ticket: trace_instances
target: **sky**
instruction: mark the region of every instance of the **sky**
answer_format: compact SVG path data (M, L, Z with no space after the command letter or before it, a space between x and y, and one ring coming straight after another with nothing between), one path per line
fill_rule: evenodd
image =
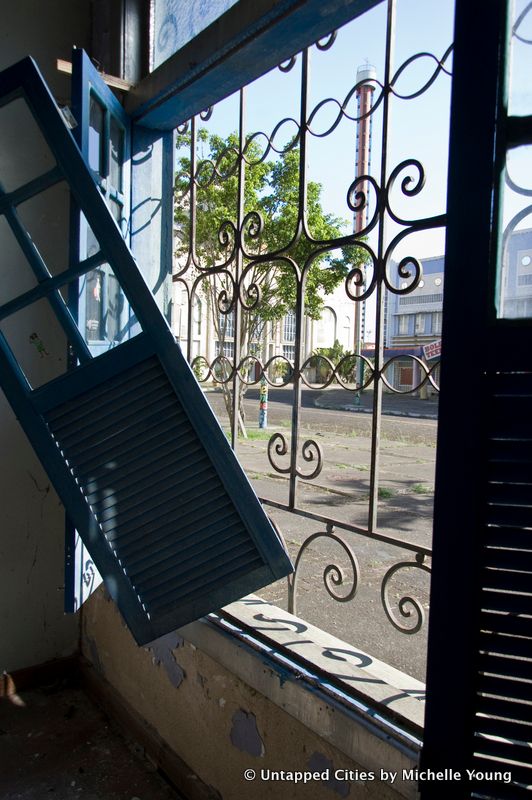
M426 187L418 197L406 200L399 191L394 193L395 208L410 219L444 213L445 207L450 91L450 77L442 73L423 97L410 100L393 99L388 140L389 171L406 158L418 158L426 169ZM382 4L340 29L335 42L329 50L321 52L315 47L311 47L309 109L329 97L342 102L356 81L357 67L369 63L375 67L378 79L383 79L384 66L386 5ZM334 132L327 137L310 136L308 177L322 184L322 206L345 221L347 231L352 224L351 213L346 204L346 194L354 175L356 123L344 118ZM430 52L440 59L452 40L453 6L451 0L398 0L393 73L409 57L421 51ZM301 57L288 74L275 69L249 86L246 91L247 98L246 125L248 131L271 131L282 118L298 118L299 88L301 76ZM397 83L397 90L404 95L421 87L437 66L433 59L426 57L411 64L403 73ZM238 97L233 96L216 105L212 118L204 126L224 136L236 128L238 117ZM395 255L400 257L408 251L419 257L437 255L443 253L443 233L416 233ZM371 172L379 181L382 131L382 106L373 116L372 157ZM318 133L327 130L337 113L337 106L328 102L315 117L311 128ZM274 140L280 147L290 139L295 130L294 123L286 122ZM399 230L392 224L389 228L389 239ZM348 107L354 114L356 107L354 98ZM450 57L446 64L449 69L452 62Z
M396 214L407 219L419 219L445 213L446 202L451 77L441 71L433 84L417 99L392 98L387 148L388 164L387 175L404 160L414 158L423 163L426 184L416 197L406 197L400 190L401 179L408 175L417 178L416 169L402 171L390 198ZM309 111L328 98L342 102L356 82L357 67L367 64L374 66L379 81L384 75L386 14L384 2L339 30L332 48L322 52L314 46L310 48L310 78ZM412 94L424 85L436 68L434 57L440 60L453 40L454 0L397 0L396 31L391 73L395 74L416 53L431 54L416 59L402 71L395 86L400 95ZM347 191L354 177L356 128L355 121L343 119L331 135L309 137L308 178L322 184L322 208L344 221L346 234L352 229L352 215L346 203ZM246 88L246 132L264 131L269 135L281 119L288 118L275 137L275 144L279 149L291 139L296 129L291 119L298 119L301 75L301 56L287 73L276 68ZM515 0L513 14L514 22L528 8L529 12L522 20L518 32L524 41L513 38L510 83L510 114L532 114L532 0ZM506 224L518 213L529 207L532 190L532 146L514 149L508 156L508 172L516 183L527 189L527 194L505 189L504 218ZM408 254L420 259L444 254L445 230L439 229L411 233L393 250L392 257L396 262ZM215 105L211 119L203 125L210 131L226 136L238 127L238 94ZM382 141L382 105L373 115L372 151L370 172L380 184ZM326 131L337 115L338 106L331 101L324 104L312 121L312 131L316 134ZM403 228L389 220L386 226L386 242L390 242ZM532 227L532 208L518 227ZM377 233L375 229L369 236L369 244L375 248ZM452 70L452 54L444 63L448 72ZM356 107L354 98L347 109L355 116Z

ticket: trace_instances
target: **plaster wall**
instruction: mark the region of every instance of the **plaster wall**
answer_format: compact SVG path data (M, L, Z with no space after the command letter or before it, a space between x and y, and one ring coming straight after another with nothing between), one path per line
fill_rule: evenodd
M0 503L2 522L0 529L0 617L2 624L0 639L0 670L12 671L74 653L78 645L79 619L63 615L64 510L4 396L0 391ZM72 44L87 47L90 36L90 0L20 0L3 5L0 32L0 70L29 55L33 56L60 104L69 101L70 79L58 73L55 64L57 57L70 60ZM66 345L61 331L54 327L45 303L41 302L28 314L14 317L4 324L3 331L22 359L35 385L65 371ZM7 189L24 183L46 165L48 155L39 134L28 122L22 100L13 107L5 107L0 114L0 181L12 183ZM67 259L69 201L67 188L59 184L40 201L26 203L19 211L51 270L58 272ZM0 302L10 299L21 289L30 288L33 278L7 224L0 220ZM29 336L36 333L45 351L40 352Z
M336 770L363 770L363 768L281 708L203 652L181 638L178 632L161 638L151 647L139 648L133 641L114 604L100 588L83 607L82 652L98 672L119 694L161 737L199 779L211 789L208 797L239 800L243 797L316 800L350 797L359 800L398 800L400 795L390 785L379 780L337 780L334 774ZM289 781L260 780L261 771L329 771L329 779L296 783ZM244 777L244 771L253 769L258 777L249 783ZM256 670L269 670L267 664L257 657ZM273 675L283 685L283 676Z

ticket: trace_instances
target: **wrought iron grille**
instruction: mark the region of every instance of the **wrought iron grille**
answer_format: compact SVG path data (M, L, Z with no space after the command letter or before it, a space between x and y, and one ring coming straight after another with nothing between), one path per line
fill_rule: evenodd
M397 207L423 197L426 169L415 155L395 161L391 109L395 103L407 104L427 95L437 80L447 80L452 45L439 54L417 51L397 65L394 58L396 2L391 0L380 7L383 42L382 75L364 73L341 97L312 98L310 59L334 54L336 32L278 66L282 75L298 74L297 115L281 117L267 132L246 129L247 88L240 89L231 135L211 137L205 128L216 115L216 105L178 128L178 167L175 197L175 310L180 309L179 339L200 382L223 393L233 448L241 450L239 434L244 428L242 397L249 387L278 387L290 394L290 424L271 433L262 446L272 474L287 481L287 499L272 496L259 481L257 487L262 502L275 513L289 514L293 524L308 525L296 547L290 543L296 568L287 588L287 610L296 613L302 566L310 550L319 545L326 561L330 544L338 545L347 559L349 574L333 559L323 569L321 586L336 601L353 604L363 579L356 548L363 541L396 549L396 557L380 579L380 602L388 620L397 631L413 635L422 629L426 610L415 594L403 588L393 599L390 590L398 573L430 574L430 541L402 537L399 524L396 535L379 527L379 510L384 490L380 483L383 396L438 392L438 359L388 351L390 298L412 296L423 284L423 260L411 254L396 255L417 233L445 227L445 194L438 196L440 213L411 215ZM322 502L315 511L302 496L323 471L328 448L303 426L302 392L323 392L334 385L350 393L354 408L370 396L368 480L363 519L335 513L335 504ZM362 136L373 137L374 166L345 179L345 211L350 220L342 230L330 215L318 225L311 217L317 187L308 175L309 155L314 142L330 143L341 126L351 126L354 155ZM327 302L327 286L352 307L352 346L337 357L309 350L309 329ZM374 347L369 350L361 335L370 315L374 317ZM398 360L413 380L407 388L392 376ZM419 295L419 304L430 301L429 318L442 288L429 296ZM417 76L418 85L401 88L410 72ZM370 102L360 102L365 89ZM367 160L372 140L365 143ZM349 490L341 500L349 505ZM420 64L426 72L419 78Z

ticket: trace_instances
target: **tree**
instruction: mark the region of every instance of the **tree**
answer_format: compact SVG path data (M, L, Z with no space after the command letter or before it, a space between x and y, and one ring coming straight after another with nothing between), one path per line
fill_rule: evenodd
M323 307L322 295L332 292L353 267L364 262L363 252L352 248L340 250L340 258L315 243L335 240L344 235L345 221L323 211L321 203L321 185L310 180L307 185L305 217L311 239L301 230L300 185L300 152L296 145L273 160L267 160L256 140L251 138L245 144L245 178L243 184L243 230L240 269L244 274L241 296L240 361L258 347L265 322L279 320L295 309L301 272L305 267L305 314L317 320ZM192 265L197 287L205 299L220 347L220 354L231 335L236 293L233 277L238 255L236 249L240 152L237 134L231 134L226 139L199 129L198 140L201 155L194 178L196 195L194 214L194 233L192 237L191 166L190 151L179 158L175 186L175 220L180 232L180 240L176 252L178 263ZM222 382L228 416L232 419L232 381ZM243 419L242 404L246 384L238 380L238 408ZM190 147L190 134L180 134L178 148ZM225 361L218 362L219 378L223 372Z

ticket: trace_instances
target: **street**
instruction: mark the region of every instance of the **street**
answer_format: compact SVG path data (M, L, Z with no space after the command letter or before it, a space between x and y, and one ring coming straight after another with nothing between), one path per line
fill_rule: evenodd
M382 421L379 478L378 534L386 541L341 528L342 524L367 530L368 521L371 451L371 413L315 407L316 400L329 404L336 391L322 392L307 389L302 392L300 431L302 441L313 440L322 450L322 470L313 480L299 480L297 505L302 511L337 522L334 532L337 540L325 535L317 537L301 554L296 588L297 614L341 639L421 680L425 675L426 623L416 634L401 633L388 621L381 599L384 578L390 569L403 562L386 585L390 610L399 625L409 629L415 628L428 609L429 575L415 563L415 553L402 546L403 541L430 549L437 420L383 414ZM289 440L292 409L292 392L286 389L274 389L270 392L267 430L258 430L258 390L250 388L244 402L248 439L239 438L238 456L267 511L279 526L294 561L309 536L326 532L326 522L270 507L269 502L288 505L288 479L274 467L282 469L288 467L289 457L273 455L271 464L267 450L268 440L276 431ZM261 591L260 595L284 609L288 608L286 582L280 582ZM228 425L222 393L210 391L207 396L223 427ZM344 576L336 583L324 584L325 572L328 566L338 567L337 577ZM313 472L316 462L307 462L300 456L299 466L304 475ZM358 568L358 580L354 598L346 603L332 598L331 593L343 598L353 590ZM410 413L403 402L404 413Z

